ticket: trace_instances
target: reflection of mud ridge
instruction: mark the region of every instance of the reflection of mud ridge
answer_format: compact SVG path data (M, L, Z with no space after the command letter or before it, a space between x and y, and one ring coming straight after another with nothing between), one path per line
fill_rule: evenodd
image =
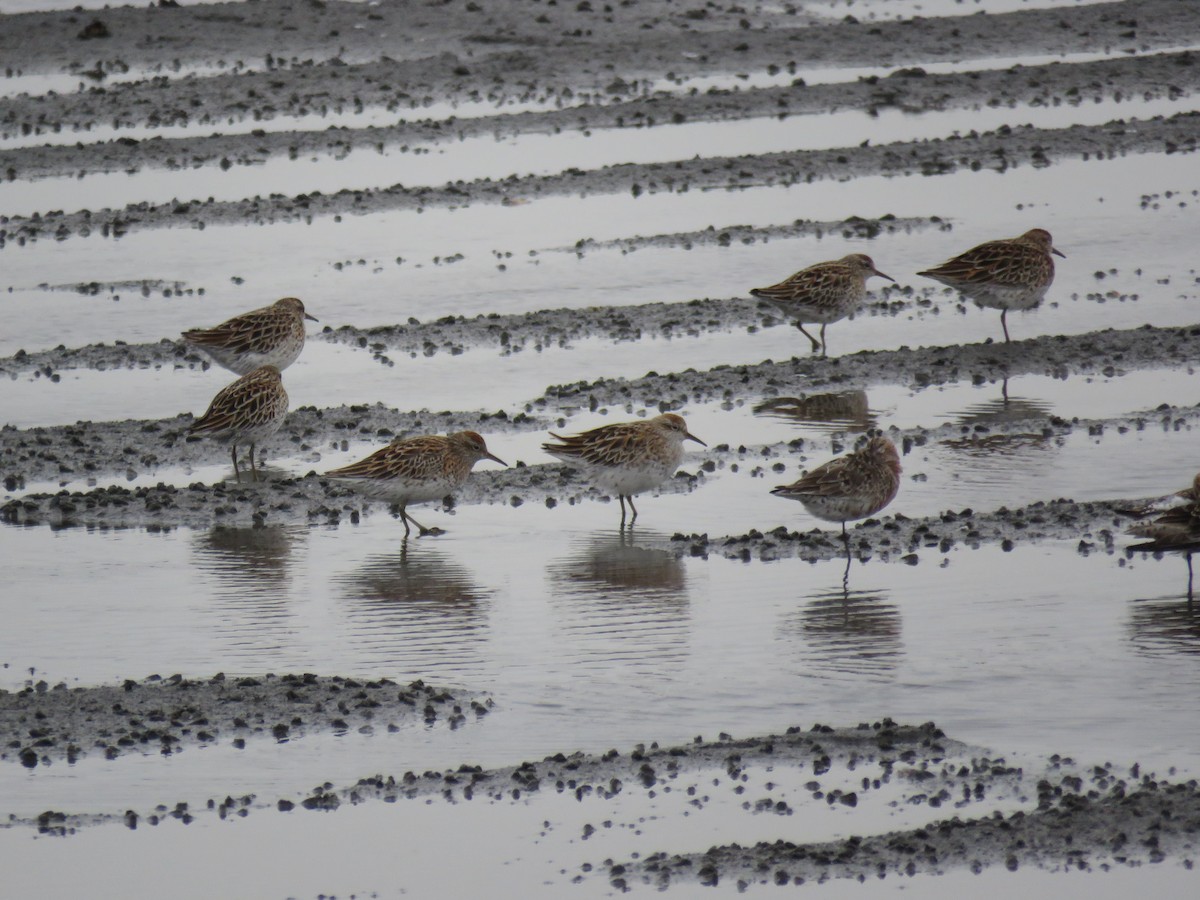
M198 533L193 543L193 552L197 569L215 576L230 587L252 593L269 588L277 588L287 582L294 544L306 537L306 530L298 527L236 527L218 526L205 532Z
M686 590L686 571L684 563L673 553L663 549L645 545L650 542L645 532L636 532L608 534L591 539L585 549L551 565L550 572L553 581L575 593L595 593L607 595L617 592L626 596L634 594L684 600Z
M860 390L792 397L781 397L763 401L752 408L755 414L769 416L804 425L832 427L837 430L864 431L875 426L876 419L869 411L867 393Z
M1200 604L1177 596L1164 598L1140 600L1133 604L1129 626L1131 641L1141 651L1149 655L1156 655L1164 652L1192 654L1200 654Z
M897 607L886 601L886 595L881 592L836 590L814 596L798 613L797 627L812 650L812 660L818 667L851 674L881 674L893 670L900 662L903 652L901 637L902 624Z

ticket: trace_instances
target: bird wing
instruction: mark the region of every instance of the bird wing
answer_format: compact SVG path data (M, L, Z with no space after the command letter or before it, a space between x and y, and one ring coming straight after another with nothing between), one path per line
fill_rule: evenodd
M844 496L848 491L848 487L853 480L853 471L856 459L853 453L834 459L807 473L794 483L777 487L771 492L794 496L802 495L813 496Z
M630 458L635 443L645 439L645 430L636 423L614 423L576 435L562 436L550 433L559 443L543 443L542 449L560 458L569 458L592 465L609 466L618 464L621 460Z
M189 429L190 433L212 433L234 428L249 428L269 423L286 411L288 401L286 393L279 382L277 372L259 369L225 387L215 396L208 409Z
M201 346L213 346L237 352L246 352L262 346L264 338L273 337L280 333L286 326L286 321L277 315L273 315L274 310L267 308L236 316L221 324L209 329L196 329L183 332L183 336L186 341Z
M753 296L768 300L781 300L785 301L806 296L822 287L827 280L828 272L809 267L794 274L782 282L768 287L752 289L749 293Z
M1018 284L1023 283L1023 273L1027 272L1030 264L1040 262L1042 254L1036 248L1008 241L990 241L969 250L933 268L916 273L955 284Z
M435 471L444 455L444 439L437 436L423 436L394 441L363 459L340 468L326 472L328 476L344 478L365 478L370 479L404 477L409 478L428 478L437 476Z

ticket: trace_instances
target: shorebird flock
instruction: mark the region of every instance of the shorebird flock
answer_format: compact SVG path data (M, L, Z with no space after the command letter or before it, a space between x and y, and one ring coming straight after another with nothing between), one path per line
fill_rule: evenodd
M215 327L183 332L185 342L241 377L218 392L207 411L191 425L190 434L230 441L236 480L242 480L236 448L249 444L250 478L259 480L253 449L278 431L289 408L281 372L297 359L305 343L305 320L317 321L297 298L284 298L271 305L235 317ZM683 459L686 440L708 446L689 431L683 416L665 413L646 420L608 424L576 435L551 435L541 449L554 458L581 471L590 484L617 496L621 512L620 528L633 525L639 515L632 498L671 479ZM327 477L397 506L407 537L415 526L421 536L440 532L420 525L407 511L408 505L442 499L463 485L476 463L486 459L505 466L476 431L464 431L444 436L425 435L400 438L359 461L325 473ZM1016 237L985 242L919 274L954 288L982 307L1000 309L1005 343L1010 341L1006 317L1009 310L1031 310L1040 304L1055 277L1054 255L1061 256L1047 230L1036 228ZM846 522L872 517L890 504L899 491L901 467L896 447L884 434L870 433L861 448L834 459L771 491L772 495L800 501L811 516L840 524L849 555ZM878 269L870 256L857 253L806 267L778 284L749 291L789 317L822 356L827 355L826 326L851 316L865 301L869 277L896 280ZM1171 502L1135 511L1144 520L1129 532L1149 540L1133 549L1181 551L1187 555L1191 596L1191 553L1200 548L1200 478L1195 485L1170 497ZM804 328L804 324L820 324L819 338Z

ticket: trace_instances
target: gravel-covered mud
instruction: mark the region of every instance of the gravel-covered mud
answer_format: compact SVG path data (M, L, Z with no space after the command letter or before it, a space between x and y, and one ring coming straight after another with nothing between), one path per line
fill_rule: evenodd
M112 686L72 687L40 681L20 691L0 691L0 761L18 762L28 769L63 761L73 764L92 755L112 760L126 753L157 753L168 756L196 745L226 743L241 749L250 741L268 738L282 743L316 732L372 734L418 723L447 723L453 728L486 714L493 703L489 698L432 687L420 682L401 686L384 678L376 681L308 674L234 678L219 674L207 680L157 676Z

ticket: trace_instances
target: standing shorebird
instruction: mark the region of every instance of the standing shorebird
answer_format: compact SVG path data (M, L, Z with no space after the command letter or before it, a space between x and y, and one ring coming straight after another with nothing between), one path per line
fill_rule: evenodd
M187 344L206 353L221 366L239 374L246 374L261 366L270 365L282 371L297 359L305 343L305 320L318 321L315 317L306 313L303 304L299 299L288 297L279 300L274 304L236 316L211 329L196 329L183 332L182 336Z
M405 527L405 537L410 534L410 524L415 525L422 536L439 531L424 527L407 513L406 505L440 499L453 492L465 482L476 462L487 458L505 467L507 463L490 453L482 436L472 431L461 431L444 436L428 435L396 440L362 460L326 473L327 477L342 480L369 497L397 504Z
M774 495L800 501L809 513L821 519L842 524L842 534L849 555L849 540L845 522L870 517L887 506L895 497L899 488L901 468L898 453L894 444L881 434L870 438L862 449L834 459L809 472L792 484L777 487L770 492Z
M707 447L703 441L688 432L685 420L677 414L666 413L648 420L607 425L576 435L569 436L551 435L558 443L543 443L542 449L561 461L578 468L598 486L617 494L621 507L621 528L626 524L625 500L633 514L628 523L633 525L638 514L633 502L633 495L657 486L674 474L684 455L682 442L689 439Z
M1200 474L1196 474L1191 486L1150 505L1136 509L1124 509L1120 512L1144 518L1154 515L1150 520L1133 526L1126 531L1132 536L1146 538L1146 542L1130 546L1128 550L1154 552L1180 552L1185 555L1188 568L1188 603L1193 599L1193 579L1192 554L1200 550Z
M1053 247L1052 235L1044 229L1035 228L1015 238L985 242L933 268L916 273L957 289L980 306L1002 310L1001 321L1006 343L1010 341L1006 320L1008 310L1028 310L1039 306L1054 279L1055 271L1052 255L1066 256Z
M863 254L850 254L838 260L818 263L796 273L783 282L769 287L752 289L751 295L767 301L795 320L795 325L812 343L813 353L820 349L823 356L826 352L825 331L827 324L840 320L855 312L866 297L866 280L873 275L895 282L893 278L877 270L871 258ZM804 323L820 323L820 341L803 328Z
M212 437L232 442L232 458L236 479L241 483L236 450L239 444L250 444L250 463L254 482L259 480L254 460L255 445L274 435L281 425L288 411L288 397L283 387L280 372L275 366L267 365L253 370L224 388L216 395L205 413L190 426L189 434Z

